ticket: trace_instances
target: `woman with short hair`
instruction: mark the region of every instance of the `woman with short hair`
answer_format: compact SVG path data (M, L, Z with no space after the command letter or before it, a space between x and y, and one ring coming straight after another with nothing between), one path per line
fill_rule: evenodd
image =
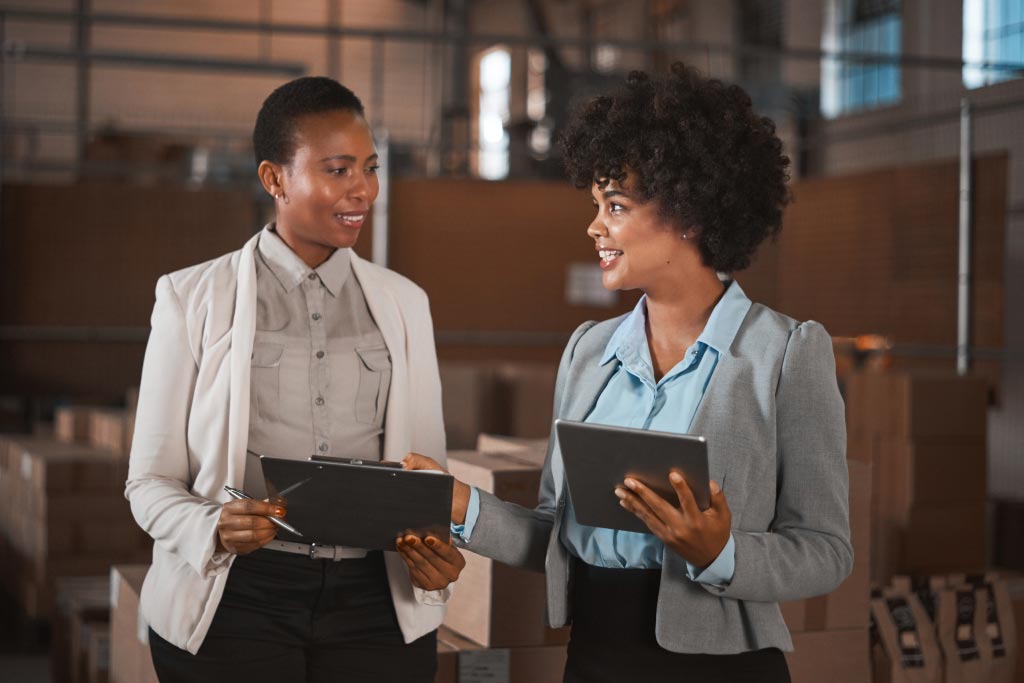
M257 453L301 460L316 455L397 461L413 450L445 459L440 386L428 300L422 289L396 273L362 260L352 250L378 192L378 155L358 97L329 78L307 77L288 82L269 95L258 115L253 136L259 180L274 202L276 219L234 253L161 277L146 351L126 493L137 522L154 540L153 562L140 595L154 663L160 681L433 681L436 664L436 629L442 622L449 584L458 577L465 560L447 541L408 535L397 541L397 553L281 540L268 517L286 517L284 501L268 501ZM256 499L234 501L224 486L242 487Z

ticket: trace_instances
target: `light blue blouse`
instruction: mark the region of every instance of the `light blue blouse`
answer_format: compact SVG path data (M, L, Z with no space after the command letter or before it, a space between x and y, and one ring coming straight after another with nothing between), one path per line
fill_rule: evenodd
M642 297L630 315L625 318L611 338L601 359L601 365L616 362L618 366L585 421L591 423L686 434L716 367L721 353L729 348L752 303L737 282L729 282L723 295L713 310L704 330L679 363L656 382L646 335L646 297ZM591 565L616 568L660 568L664 548L655 535L590 527L577 523L570 500L567 500L560 539L570 552ZM731 581L735 566L735 546L732 536L716 560L702 571L688 563L690 578L699 582L720 585ZM464 525L453 525L453 530L469 543L479 512L479 493L473 488Z

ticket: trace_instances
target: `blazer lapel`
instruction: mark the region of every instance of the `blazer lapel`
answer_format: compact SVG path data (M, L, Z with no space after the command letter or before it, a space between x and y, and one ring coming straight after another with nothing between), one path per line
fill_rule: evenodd
M569 367L560 406L555 417L582 422L592 410L605 387L615 372L616 363L610 362L603 365L599 363L602 354L617 324L610 324L592 328L580 338L573 355L573 360ZM558 443L552 453L552 473L554 488L559 499L563 496L564 488L564 469Z
M401 461L408 452L410 447L407 423L409 415L408 396L406 391L408 371L407 364L405 327L400 308L385 283L380 282L372 266L362 259L353 250L351 257L353 272L361 286L369 309L383 337L391 358L392 371L384 430L384 445L383 460Z
M255 332L257 287L254 254L259 237L258 233L240 249L236 284L234 312L231 331L229 412L228 425L229 482L242 482L244 477L249 426L250 386L251 361Z

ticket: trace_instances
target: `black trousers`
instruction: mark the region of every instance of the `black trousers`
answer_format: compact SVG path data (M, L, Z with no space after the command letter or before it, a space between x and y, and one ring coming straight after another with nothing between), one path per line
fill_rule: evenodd
M160 683L194 683L242 680L248 683L319 682L365 682L398 681L433 682L436 668L436 632L405 645L394 612L382 554L374 551L362 559L322 560L268 550L260 550L234 560L221 601L205 639L196 656L174 646L150 630L150 649Z
M655 630L656 611L661 570L597 568L574 560L571 595L573 620L564 683L595 683L631 681L686 683L790 683L790 677L784 654L775 648L746 652L733 655L681 654L666 650L656 643Z

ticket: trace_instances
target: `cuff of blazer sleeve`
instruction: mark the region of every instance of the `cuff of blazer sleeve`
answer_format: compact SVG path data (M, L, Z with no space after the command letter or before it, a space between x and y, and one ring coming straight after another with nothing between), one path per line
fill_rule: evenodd
M463 543L469 543L480 513L480 497L478 489L472 486L468 503L465 520L463 524L451 524L451 530L452 534L458 536Z
M213 517L213 529L209 536L209 541L205 548L198 564L199 574L204 578L211 578L227 570L230 566L234 555L226 550L217 550L217 540L218 536L217 525L218 517Z
M414 596L418 603L426 605L443 606L447 604L451 597L453 589L453 585L449 585L443 589L428 591L413 585Z
M735 572L735 538L730 534L728 541L716 559L705 569L701 570L690 563L686 562L688 576L691 580L717 588L724 588L730 583Z

